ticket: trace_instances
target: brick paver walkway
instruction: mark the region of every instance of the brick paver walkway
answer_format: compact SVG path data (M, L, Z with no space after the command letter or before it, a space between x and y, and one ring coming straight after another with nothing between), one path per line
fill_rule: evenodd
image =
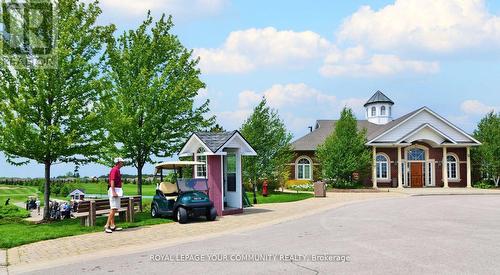
M391 192L381 192L379 193L328 193L328 198L313 198L295 202L256 205L255 207L245 209L244 214L225 216L214 222L195 222L183 225L176 223L171 223L130 229L122 232L116 232L112 234L94 233L38 242L17 247L8 250L9 274L32 270L55 265L67 264L77 262L83 258L89 259L144 251L190 241L203 239L223 234L240 232L301 217L344 205L349 203L371 199L381 198L402 197L408 195Z

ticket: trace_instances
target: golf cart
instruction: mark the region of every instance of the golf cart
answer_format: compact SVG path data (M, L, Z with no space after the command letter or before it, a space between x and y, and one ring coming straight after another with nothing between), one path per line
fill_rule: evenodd
M205 216L210 221L216 220L217 214L216 210L208 195L208 183L207 179L201 178L182 178L182 169L186 167L192 167L195 165L200 165L205 163L192 161L173 161L160 163L155 166L155 177L160 176L160 182L157 186L156 191L151 206L151 213L152 217L170 216L177 220L180 223L186 223L190 217ZM176 173L176 183L168 182L164 182L164 170L170 170Z

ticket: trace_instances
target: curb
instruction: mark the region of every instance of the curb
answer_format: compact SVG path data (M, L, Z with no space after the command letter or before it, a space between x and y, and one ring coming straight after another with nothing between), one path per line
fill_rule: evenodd
M6 267L8 265L7 262L7 250L1 249L0 250L0 267Z
M500 193L429 193L427 194L407 194L410 196L448 196L453 195L451 196L458 195L500 195Z

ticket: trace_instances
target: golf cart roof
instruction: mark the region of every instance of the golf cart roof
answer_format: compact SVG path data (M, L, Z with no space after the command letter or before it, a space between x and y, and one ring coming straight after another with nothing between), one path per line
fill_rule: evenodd
M156 170L163 169L175 169L179 168L188 167L196 165L202 165L206 164L204 162L190 161L169 161L165 162L159 163L155 165Z

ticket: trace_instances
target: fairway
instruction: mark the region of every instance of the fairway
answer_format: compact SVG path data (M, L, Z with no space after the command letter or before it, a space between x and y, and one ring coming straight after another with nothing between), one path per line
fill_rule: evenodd
M9 197L11 200L11 202L22 201L24 202L30 196L41 196L41 193L38 192L38 188L37 187L27 186L20 186L4 185L0 185L0 204L3 204Z
M103 195L107 194L107 182L99 182L97 183L73 183L72 185L88 194L98 194ZM122 186L125 195L137 195L137 185L128 183ZM153 196L155 193L156 185L152 184L153 185L142 185L142 195L147 196Z

